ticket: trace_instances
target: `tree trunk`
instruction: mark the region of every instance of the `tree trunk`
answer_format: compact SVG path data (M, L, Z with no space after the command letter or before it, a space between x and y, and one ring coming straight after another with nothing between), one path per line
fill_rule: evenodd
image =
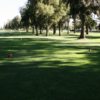
M85 27L84 29L85 25L85 16L83 15L81 15L81 24L82 22L81 27L81 32L79 38L80 39L84 39L85 37L85 33L84 35L85 31Z
M67 32L68 35L70 31L69 24L69 18L67 22L68 23Z
M26 32L29 32L29 28L27 26L26 28Z
M100 23L99 25L99 32L100 30Z
M61 26L59 21L58 25L59 29L59 36L61 36Z
M89 29L87 24L86 26L86 33L88 36L89 33Z
M76 32L76 17L74 17L74 35Z
M56 25L54 23L53 28L53 35L57 34L56 33Z
M40 35L38 33L38 28L39 27L35 26L36 32L36 36Z
M32 28L32 33L34 34L35 33L34 26Z
M40 27L40 34L42 34L42 27L40 25L39 29Z
M47 24L46 29L46 36L48 36L49 30L49 26Z

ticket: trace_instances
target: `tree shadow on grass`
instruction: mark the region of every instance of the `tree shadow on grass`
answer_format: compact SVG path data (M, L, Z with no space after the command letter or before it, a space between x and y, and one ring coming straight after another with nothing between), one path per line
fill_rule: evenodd
M33 33L31 32L0 32L0 36L6 37L9 36L24 36L31 35L32 37Z
M46 99L53 100L57 99L68 100L72 100L75 98L78 100L82 100L86 99L91 100L99 100L100 98L99 92L100 90L100 85L99 87L100 79L100 72L98 69L97 71L92 69L93 68L82 68L74 66L53 67L52 66L47 68L43 67L40 66L45 65L48 63L48 65L58 66L65 62L61 62L55 61L53 62L45 62L29 63L25 64L15 63L10 64L10 66L5 64L0 67L0 99L3 100L44 100L48 100Z
M100 36L87 36L88 39L100 39ZM99 34L100 34L100 33L99 32Z
M82 52L85 53L87 58L91 63L78 66L76 66L74 60L72 59L67 60L67 58L65 61L54 59L56 60L47 60L42 57L42 60L27 62L20 62L16 63L12 62L12 58L11 60L6 60L5 62L1 63L0 64L0 99L3 100L75 100L73 99L80 100L99 100L100 98L100 94L99 96L100 90L100 63L100 51L96 49L96 53L91 52L91 53ZM86 48L84 47L63 45L63 43L59 43L57 40L57 44L55 41L51 41L45 42L47 41L42 42L34 41L34 42L27 40L22 41L24 42L18 42L18 40L14 40L16 41L15 43L12 39L8 45L5 44L8 42L2 43L4 44L1 52L4 54L10 50L14 53L16 58L24 56L27 57L28 55L31 56L34 52L34 56L37 57L42 53L45 53L41 56L49 57L51 54L55 54L55 52L63 50L78 50ZM23 50L27 51L23 54L22 52ZM43 49L43 52L39 51ZM32 42L33 44L30 43Z
M50 39L45 40L47 39L37 39L39 40L33 39L22 39L24 40L16 39L1 39L0 44L1 45L0 50L0 58L2 59L6 58L8 53L12 53L14 56L13 56L14 58L26 56L26 57L29 56L31 57L32 56L34 57L40 55L40 56L44 54L51 55L58 51L67 50L65 49L70 50L74 49L72 48L76 49L78 49L82 48L75 45L70 45L69 47L69 43L67 46L67 44L62 42L61 44L60 41L50 40L52 39L48 40Z

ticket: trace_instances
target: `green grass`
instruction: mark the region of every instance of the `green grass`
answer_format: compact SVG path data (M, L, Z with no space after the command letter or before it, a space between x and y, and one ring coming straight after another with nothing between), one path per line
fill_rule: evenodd
M40 37L42 36L31 38L1 38L0 41L0 100L99 100L100 98L100 34L90 34L87 39L83 40L78 40L76 35L70 34L72 35L57 37L59 36L47 37ZM10 53L14 54L12 58L8 58L7 55ZM93 48L90 53L89 48Z

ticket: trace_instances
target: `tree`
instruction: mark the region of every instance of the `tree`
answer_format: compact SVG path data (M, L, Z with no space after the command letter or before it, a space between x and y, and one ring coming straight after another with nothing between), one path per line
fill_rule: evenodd
M15 16L12 20L8 21L4 27L6 29L11 29L18 30L20 27L20 20L21 20L19 16Z
M35 32L38 37L38 29L39 25L38 27L39 23L38 17L39 19L38 14L37 8L38 2L42 2L44 0L28 0L27 4L29 8L30 17L31 23L31 27L33 28L33 32L34 32L34 28L35 28Z
M89 28L91 31L92 28L96 26L96 24L95 20L93 20L91 16L86 16L85 27L86 25L86 34L89 34Z
M58 24L59 34L60 37L61 33L61 26L62 24L65 20L68 15L68 13L67 15L68 10L65 4L61 1L58 2L60 3L56 6L54 6L55 10L53 11L55 11L51 18L51 22L52 22L54 26L54 29L55 29L55 25L56 27ZM55 34L55 30L54 31L54 35Z
M23 7L20 9L21 19L21 26L26 29L26 31L27 33L30 25L30 15L28 7L26 6L27 7Z
M71 5L70 6L70 11L72 11L72 15L76 16L77 15L78 15L81 21L81 32L79 38L85 38L85 28L86 16L92 15L91 14L92 12L96 13L97 11L100 12L100 2L97 1L99 0L66 0L67 4Z
M52 5L44 4L43 2L39 2L37 6L37 11L39 16L44 16L41 18L44 18L40 20L41 23L41 20L45 22L44 23L46 27L46 37L48 34L49 28L51 27L51 23L50 18L54 13L54 7Z

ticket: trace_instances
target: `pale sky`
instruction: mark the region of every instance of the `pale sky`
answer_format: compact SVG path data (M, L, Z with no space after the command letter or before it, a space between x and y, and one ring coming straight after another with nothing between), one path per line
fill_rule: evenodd
M0 0L0 27L2 27L7 21L11 19L17 15L20 15L19 12L20 7L24 6L27 1L28 0Z

